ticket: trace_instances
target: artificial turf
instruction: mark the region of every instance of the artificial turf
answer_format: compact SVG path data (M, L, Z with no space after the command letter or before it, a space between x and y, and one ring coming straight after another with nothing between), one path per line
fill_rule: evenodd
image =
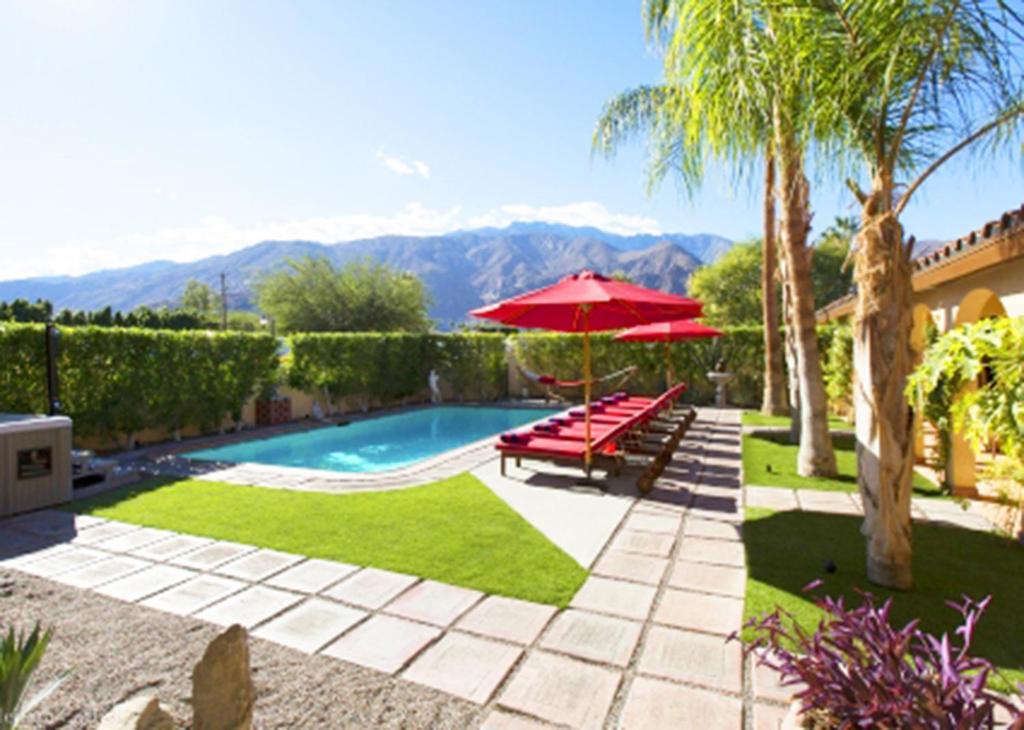
M748 410L743 412L742 417L742 425L747 426L776 427L788 428L792 425L790 416L775 416L765 415L757 411ZM830 416L828 421L830 429L849 430L853 428L853 424L845 420L835 416Z
M845 596L849 606L860 604L856 588L871 592L880 600L893 595L892 622L899 627L914 618L921 619L923 629L933 634L950 633L960 624L960 615L945 604L966 595L976 600L992 595L992 602L977 626L971 653L989 659L1001 670L992 685L1005 691L1024 679L1024 634L1021 630L1020 606L1024 605L1024 545L994 534L935 524L915 523L913 529L913 558L914 589L906 592L891 592L868 583L865 566L865 540L860 533L861 517L793 511L778 512L751 508L746 511L744 534L748 565L745 613L747 619L782 606L807 630L815 629L824 613L812 603L815 595ZM824 583L810 595L802 589L816 578ZM829 573L823 568L828 560L836 564L835 572Z
M805 477L796 474L798 445L790 443L785 434L766 434L762 435L744 434L742 438L742 457L745 483L750 485L852 492L857 490L857 472L854 436L846 434L831 434L836 458L838 474L833 478ZM913 491L922 496L942 496L942 491L935 483L915 472L913 478Z
M309 556L406 573L496 594L565 607L586 578L588 572L471 475L464 474L428 485L397 490L340 495L232 485L198 480L152 481L106 493L74 505L76 512Z

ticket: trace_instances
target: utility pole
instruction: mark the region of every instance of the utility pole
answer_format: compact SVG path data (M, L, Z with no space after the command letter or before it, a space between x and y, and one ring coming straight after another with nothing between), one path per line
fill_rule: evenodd
M220 275L221 297L222 321L222 331L227 331L227 315L228 311L226 282L227 272L221 272Z

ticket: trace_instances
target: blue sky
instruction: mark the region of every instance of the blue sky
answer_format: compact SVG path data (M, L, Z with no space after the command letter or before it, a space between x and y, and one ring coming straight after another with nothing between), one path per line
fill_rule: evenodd
M590 135L604 101L620 90L659 78L659 61L644 43L639 0L556 2L515 0L404 2L281 2L209 0L6 0L0 14L0 278L80 272L160 258L187 260L227 251L267 238L301 238L332 241L392 232L425 234L521 219L548 219L629 231L716 232L736 239L758 234L758 186L734 185L724 172L715 172L695 199L682 198L669 182L651 198L645 194L643 145L632 145L611 161L590 158ZM906 229L922 238L958 236L1023 201L1019 157L1006 155L979 165L955 164L932 181L905 216ZM814 193L816 230L853 209L846 190L824 183Z

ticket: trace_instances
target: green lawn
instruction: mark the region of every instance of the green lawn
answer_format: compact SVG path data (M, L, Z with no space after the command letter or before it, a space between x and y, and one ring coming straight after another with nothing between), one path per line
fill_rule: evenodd
M789 428L791 424L791 418L788 416L765 416L758 411L748 410L743 412L742 417L742 425L747 426L755 426L780 427ZM845 420L835 416L829 416L829 425L830 429L844 429L849 430L853 428L853 424Z
M994 681L1003 690L1024 679L1024 635L1021 630L1020 606L1024 605L1024 547L1011 540L982 532L924 523L914 523L914 590L895 594L868 583L865 568L865 541L859 531L862 520L858 517L804 512L778 512L748 508L744 530L749 573L745 609L747 618L783 605L805 628L814 629L823 614L801 589L818 577L825 582L814 594L843 595L857 606L859 598L853 589L859 587L882 599L894 594L893 623L900 626L913 618L921 618L923 630L939 634L954 629L960 616L944 602L959 599L963 593L977 600L992 594L992 602L977 627L972 653L988 658L1000 668L1003 677ZM830 559L838 566L835 574L824 573L823 564Z
M832 438L839 474L833 478L802 477L796 473L796 467L798 446L788 442L787 436L782 434L758 435L745 434L742 438L742 455L745 483L754 485L852 492L857 490L855 440L851 434L833 434ZM915 472L913 479L914 493L925 496L941 496L941 489L928 479Z
M298 554L397 571L484 591L564 607L585 580L588 572L472 476L465 474L425 486L381 492L339 495L239 486L194 480L154 481L106 493L75 505L75 511L138 524L255 545Z

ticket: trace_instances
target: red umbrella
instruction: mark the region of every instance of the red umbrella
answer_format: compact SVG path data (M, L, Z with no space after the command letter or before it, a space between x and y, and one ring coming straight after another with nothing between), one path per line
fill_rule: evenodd
M615 339L624 341L665 342L665 353L666 381L670 381L669 342L679 340L720 337L724 335L723 331L689 319L660 322L646 325L635 326L617 335Z
M591 381L589 333L653 323L702 316L702 305L695 300L608 278L587 270L567 276L554 285L471 311L474 316L494 320L511 326L583 333L585 424L585 464L588 470L591 462L590 439L590 411Z

